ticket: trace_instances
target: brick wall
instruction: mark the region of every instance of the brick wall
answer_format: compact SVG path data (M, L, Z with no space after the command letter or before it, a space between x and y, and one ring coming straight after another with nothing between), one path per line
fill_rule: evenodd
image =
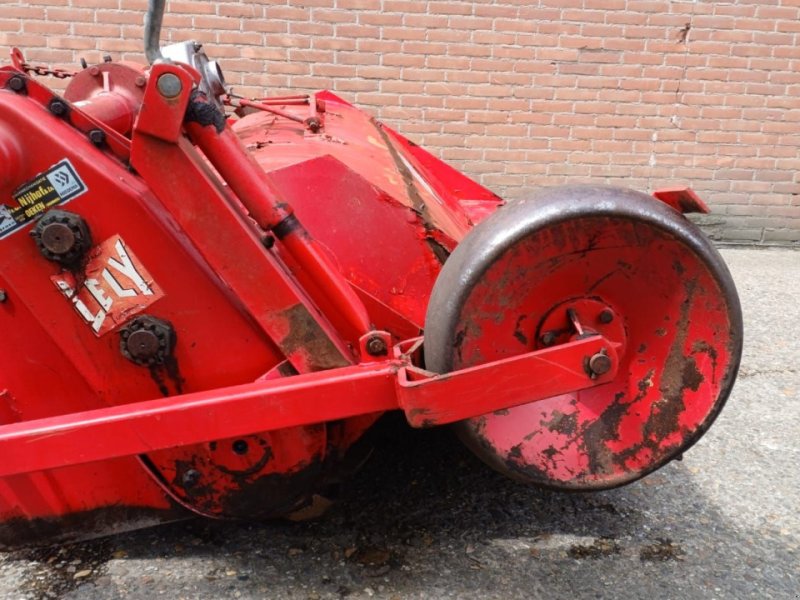
M574 182L601 182L651 190L660 186L691 184L711 205L715 214L700 221L710 234L721 241L800 244L800 0L668 1L659 0L417 1L404 0L169 1L164 41L201 40L211 56L219 59L238 93L254 96L328 88L362 106L500 194L512 198L538 186ZM106 52L115 58L142 60L142 21L146 0L0 0L0 52L18 44L30 61L74 66L80 56L95 62Z

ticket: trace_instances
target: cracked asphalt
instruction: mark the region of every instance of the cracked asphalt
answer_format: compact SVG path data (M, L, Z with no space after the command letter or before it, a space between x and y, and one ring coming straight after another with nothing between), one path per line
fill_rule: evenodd
M375 452L362 470L343 488L341 498L322 520L311 522L231 523L192 521L66 546L0 554L0 597L13 599L186 598L633 598L800 598L800 250L726 249L721 252L731 268L742 299L745 325L745 349L739 379L727 406L708 434L683 457L642 481L620 489L586 495L554 493L530 488L503 478L478 461L445 430L411 431L397 417L381 423Z

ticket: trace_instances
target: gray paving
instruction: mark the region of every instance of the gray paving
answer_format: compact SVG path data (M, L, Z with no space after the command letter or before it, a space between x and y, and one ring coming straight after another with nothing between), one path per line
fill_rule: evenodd
M343 489L340 501L322 521L311 523L236 524L188 522L60 548L0 554L0 598L60 598L87 600L101 598L451 598L800 598L800 263L800 251L729 249L723 251L742 296L746 329L745 353L739 381L726 409L710 432L683 458L644 480L622 489L588 495L566 495L532 489L513 483L485 468L444 431L408 431L397 421L383 424L382 439L368 465Z

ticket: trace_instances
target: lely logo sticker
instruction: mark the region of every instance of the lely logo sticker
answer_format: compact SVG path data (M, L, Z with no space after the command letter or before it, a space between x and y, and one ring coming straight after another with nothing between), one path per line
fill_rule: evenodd
M164 296L163 292L143 265L120 236L114 236L90 250L82 281L77 281L74 274L66 272L53 276L51 279L64 296L70 301L77 312L98 337L116 329L133 316L139 313Z

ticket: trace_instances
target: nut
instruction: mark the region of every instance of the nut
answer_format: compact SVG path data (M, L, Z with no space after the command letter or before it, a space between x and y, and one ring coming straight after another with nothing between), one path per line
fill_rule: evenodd
M366 349L368 354L372 356L382 356L387 355L388 351L387 345L383 338L376 336L369 339L366 344Z
M120 352L129 360L139 365L146 366L163 365L167 358L172 355L176 341L176 336L173 326L168 321L148 315L141 315L131 320L120 332Z

